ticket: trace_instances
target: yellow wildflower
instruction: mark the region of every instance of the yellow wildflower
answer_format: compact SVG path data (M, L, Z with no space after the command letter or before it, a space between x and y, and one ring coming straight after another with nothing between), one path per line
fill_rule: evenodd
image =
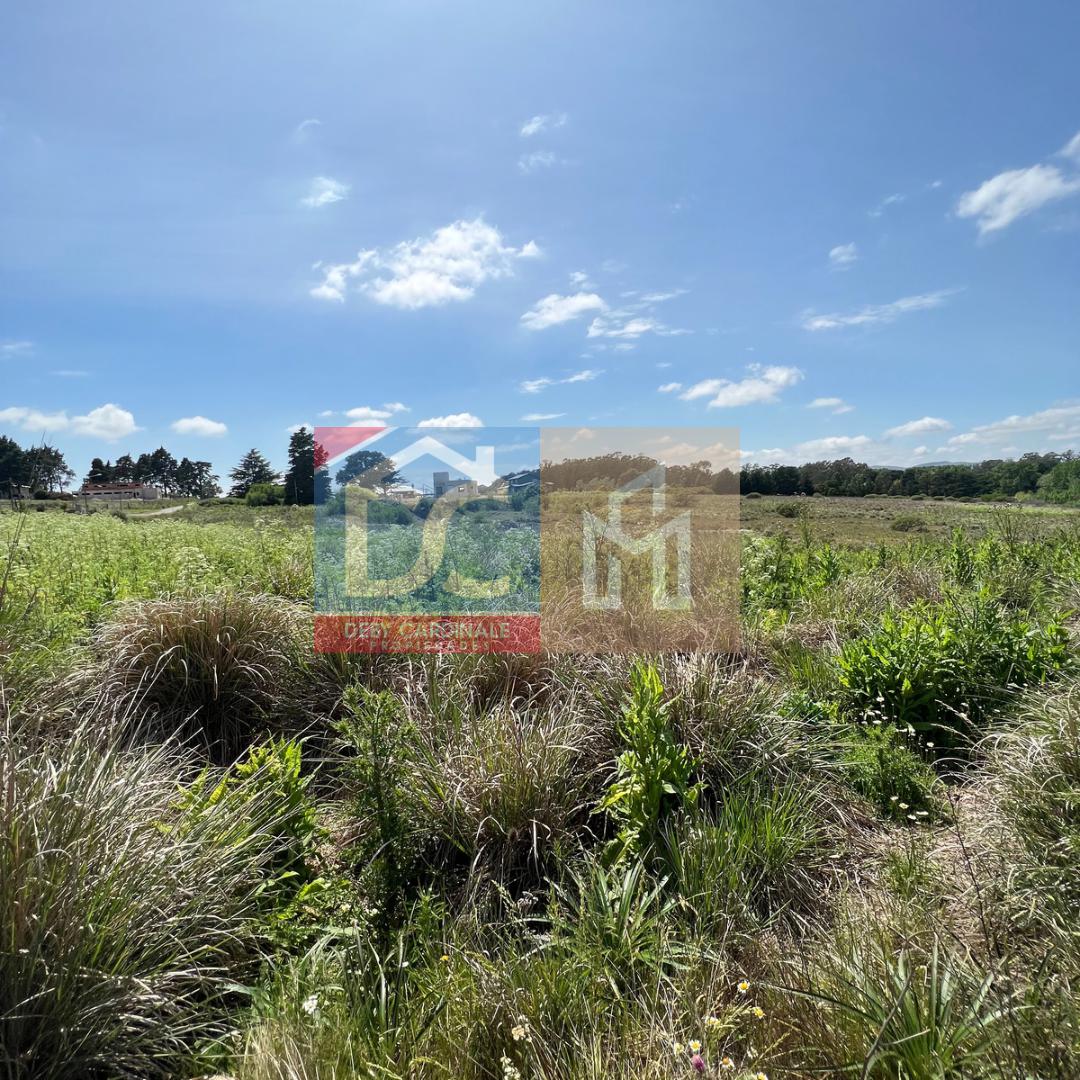
M737 989L740 994L747 994L750 988L750 984L747 980L743 980L738 983Z
M764 1018L764 1010L759 1006L755 1006L752 1011L755 1018L760 1019Z
M701 1049L701 1045L700 1041L696 1040L691 1040L688 1045L691 1052L695 1054L699 1053Z

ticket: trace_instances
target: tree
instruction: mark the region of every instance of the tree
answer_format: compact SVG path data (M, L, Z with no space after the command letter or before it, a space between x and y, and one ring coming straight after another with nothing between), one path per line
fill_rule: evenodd
M43 490L49 492L60 491L74 479L75 473L67 465L63 455L57 448L43 444L25 452L25 459L28 476L27 482L31 483L35 490Z
M212 473L211 463L204 461L193 461L184 456L178 464L175 475L175 494L202 499L215 497L219 492L218 477Z
M26 461L26 454L16 442L7 436L0 435L0 493L13 494L16 487L25 484L28 480L28 473Z
M1040 478L1038 485L1039 495L1049 501L1057 503L1080 503L1080 458L1067 457L1061 460L1048 472Z
M94 457L92 461L84 482L86 484L104 484L112 482L113 478L113 466L108 462L104 462L98 457Z
M289 504L308 505L314 503L315 483L315 450L314 435L306 427L302 427L291 435L288 451L289 466L284 476L285 502Z
M171 494L175 491L178 463L171 453L162 446L155 450L149 457L149 475L144 479L157 487L165 494Z
M238 464L230 473L230 478L233 482L229 495L243 499L253 484L274 484L277 480L277 475L266 458L256 449L252 448L244 456Z
M396 469L393 461L381 452L369 450L359 450L348 457L335 477L337 484L342 487L353 481L358 481L362 487L385 489L404 482L404 478Z

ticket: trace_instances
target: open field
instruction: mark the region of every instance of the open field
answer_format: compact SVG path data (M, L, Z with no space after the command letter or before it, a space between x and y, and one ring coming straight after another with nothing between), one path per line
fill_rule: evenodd
M729 652L657 656L331 657L311 653L311 509L189 505L166 517L0 513L0 1075L10 1078L233 1076L238 1080L416 1077L504 1080L694 1077L1071 1078L1080 1075L1080 684L1076 635L1080 595L1080 511L930 500L768 497L742 500L741 641Z

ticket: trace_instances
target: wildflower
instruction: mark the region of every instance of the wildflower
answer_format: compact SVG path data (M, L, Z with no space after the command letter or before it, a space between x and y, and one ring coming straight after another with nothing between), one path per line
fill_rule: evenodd
M767 1074L759 1070L754 1076L754 1080L769 1080Z
M723 1071L732 1071L736 1067L734 1062L729 1056L725 1056L721 1059L720 1066Z
M703 1073L706 1067L704 1059L696 1052L691 1058L690 1062L692 1067L696 1072Z
M924 818L929 816L929 812L925 810L916 811L916 816L920 818Z
M443 954L440 958L440 962L445 963L450 963L450 958L448 954Z
M898 795L894 795L890 797L890 802L895 803L899 801L899 797Z
M531 1034L528 1023L524 1017L519 1017L519 1023L511 1029L511 1035L515 1042L524 1040L531 1041Z
M737 989L740 994L747 994L750 988L750 984L747 980L743 980L738 983Z
M504 1054L500 1061L502 1069L504 1080L521 1080L521 1076L520 1072L514 1065L508 1056Z
M900 810L905 811L909 810L909 804L901 801L898 805Z
M705 1026L708 1028L717 1028L722 1026L722 1021L714 1015L712 1015L705 1019Z
M692 1040L688 1045L690 1050L692 1054L698 1054L701 1049L701 1045L700 1041L696 1040Z
M675 1055L681 1055L685 1048L683 1044L677 1040L672 1043L672 1050Z
M317 993L313 993L306 998L302 1004L302 1008L305 1013L310 1016L315 1016L318 1010L319 998Z
M759 1006L755 1006L752 1011L753 1016L758 1019L762 1019L764 1016L764 1010Z

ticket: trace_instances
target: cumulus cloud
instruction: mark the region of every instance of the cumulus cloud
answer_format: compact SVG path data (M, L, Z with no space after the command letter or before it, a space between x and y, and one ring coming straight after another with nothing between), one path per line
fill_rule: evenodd
M459 413L433 417L422 420L418 423L417 428L478 428L484 426L483 420L468 412Z
M227 425L222 422L209 419L200 415L191 417L181 418L173 422L171 427L174 432L184 435L193 435L209 437L217 437L224 436L228 431Z
M719 378L707 379L694 384L679 395L682 400L694 400L704 397L709 397L708 407L733 407L755 404L776 402L783 390L795 385L803 379L803 373L796 367L779 365L763 366L755 364L748 367L749 375L741 380L735 381Z
M1080 193L1080 176L1068 177L1055 165L1037 164L1026 168L1005 171L984 182L976 189L961 195L956 207L957 217L975 219L981 236L1003 229L1018 219L1031 213L1050 203Z
M636 339L645 334L654 334L660 336L677 336L690 333L689 330L669 327L654 317L645 315L637 315L624 311L614 311L594 318L587 331L587 338Z
M874 325L894 322L900 317L911 312L937 308L945 304L950 296L954 295L958 290L948 289L905 297L886 304L866 306L857 311L848 313L816 314L809 312L804 315L803 328L812 331L819 331L858 326Z
M1077 133L1059 152L1059 156L1065 157L1080 162L1080 132Z
M526 138L551 130L563 127L567 123L568 117L566 113L559 113L555 114L541 114L533 117L522 124L519 131L520 136Z
M818 397L809 402L806 408L817 409L828 409L833 415L840 415L853 411L854 407L839 397Z
M576 319L590 312L606 310L607 305L597 294L589 292L579 292L572 295L565 296L555 293L550 294L537 302L534 307L521 316L521 321L526 328L532 330L540 330Z
M48 413L29 407L15 406L0 410L0 423L9 423L29 432L65 431L75 435L92 437L108 441L120 439L141 430L136 424L132 413L112 403L108 403L94 409L83 415L69 416L65 410Z
M830 264L837 269L847 269L859 259L856 243L851 243L835 246L829 252Z
M470 221L460 220L438 229L430 236L402 242L388 249L363 250L352 262L316 266L323 270L323 281L310 290L312 297L341 303L345 300L349 283L355 281L357 290L378 303L409 310L471 299L480 284L512 275L517 260L539 257L540 248L531 240L519 249L506 244L500 231L479 217Z
M675 381L662 384L657 388L659 393L672 393L682 389L682 383Z
M950 430L952 426L948 421L937 417L925 416L888 429L885 433L886 438L903 437Z
M873 446L874 440L864 434L854 436L833 436L810 440L797 444L795 448L796 456L812 457L818 455L847 454L858 451L864 451L869 447Z
M312 208L319 208L347 199L350 189L350 185L330 177L318 176L311 181L308 195L301 199L302 205Z

